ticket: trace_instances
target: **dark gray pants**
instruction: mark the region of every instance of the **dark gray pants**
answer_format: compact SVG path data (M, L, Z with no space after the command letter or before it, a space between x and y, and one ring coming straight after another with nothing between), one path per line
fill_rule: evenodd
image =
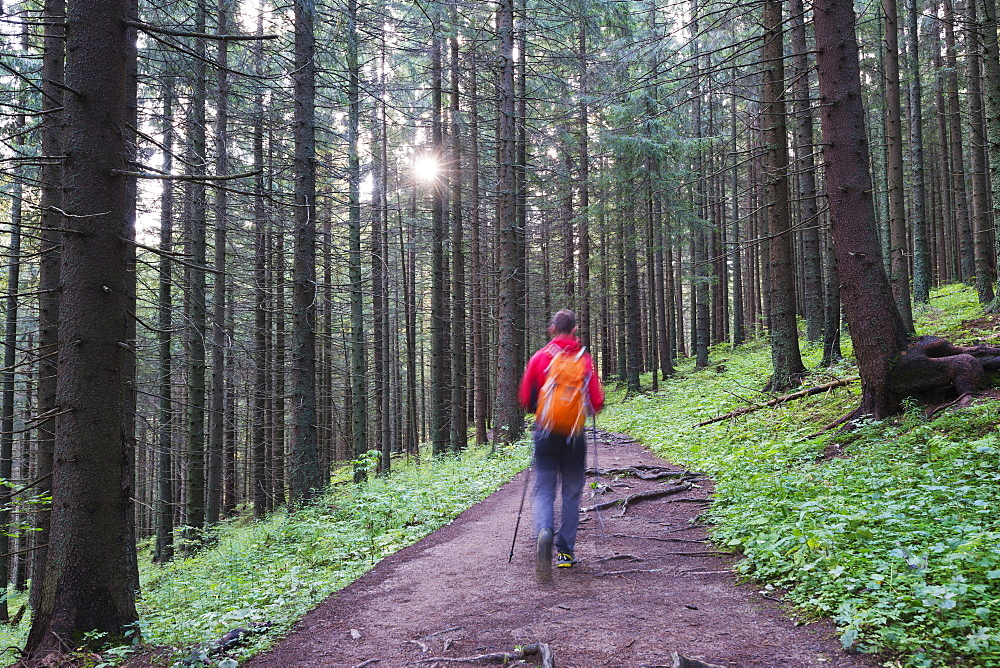
M564 436L544 435L536 431L534 437L534 453L536 476L533 491L533 515L535 536L545 527L554 531L554 545L557 551L573 554L579 522L579 509L585 474L586 445L584 435L568 439ZM559 529L555 532L554 509L557 483L561 483L561 508Z

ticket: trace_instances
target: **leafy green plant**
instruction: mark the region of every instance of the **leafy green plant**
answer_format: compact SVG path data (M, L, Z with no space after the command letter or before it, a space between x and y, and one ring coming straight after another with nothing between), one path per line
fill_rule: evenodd
M180 657L189 659L192 650L238 627L257 629L232 655L238 660L257 653L274 642L312 607L371 568L378 560L422 538L492 492L528 464L528 450L522 445L495 454L486 448L471 448L458 455L394 463L394 474L358 485L344 481L315 503L290 515L281 511L260 522L236 520L215 529L203 542L209 546L192 556L164 564L150 564L148 554L140 555L140 627L145 643L177 647ZM22 646L28 627L26 622L15 630L0 626L4 646ZM334 476L335 480L351 480L353 463ZM101 652L102 661L114 661L114 652ZM375 456L368 456L365 463L378 464ZM213 659L204 665L217 665Z
M1000 666L1000 538L996 494L1000 473L1000 407L992 400L928 420L912 402L904 414L889 421L865 421L847 435L813 435L822 427L857 403L856 389L843 389L701 428L694 423L747 402L762 403L767 398L759 392L771 368L766 349L749 346L726 352L725 374L715 369L697 371L688 366L659 393L612 406L603 417L604 427L629 431L678 464L710 472L716 481L715 502L707 515L715 524L714 541L743 555L738 572L785 589L785 597L810 613L833 617L841 626L841 642L846 649L895 651L905 666ZM962 344L970 340L960 323L980 315L974 293L964 286L950 286L936 292L929 306L920 310L920 333L944 335ZM807 383L820 384L829 375L846 375L854 371L847 365L815 374ZM804 356L815 366L819 351L807 348ZM823 457L827 447L846 456Z

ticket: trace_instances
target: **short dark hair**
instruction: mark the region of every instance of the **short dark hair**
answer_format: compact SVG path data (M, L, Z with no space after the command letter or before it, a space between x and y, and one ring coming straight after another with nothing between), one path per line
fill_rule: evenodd
M553 315L550 321L550 327L555 334L571 334L576 326L576 317L574 311L567 309L561 309Z

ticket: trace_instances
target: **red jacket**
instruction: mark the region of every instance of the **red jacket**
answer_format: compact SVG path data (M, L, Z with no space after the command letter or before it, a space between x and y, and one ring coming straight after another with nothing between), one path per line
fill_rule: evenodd
M577 338L571 335L564 334L557 336L548 344L536 352L529 361L520 385L519 396L520 405L529 412L533 412L536 407L538 393L545 379L545 375L553 356L549 351L549 346L553 345L571 353L581 349L581 343ZM584 353L584 358L589 376L587 390L589 407L593 413L597 413L603 408L604 400L604 393L598 376L594 369L593 361L589 353Z

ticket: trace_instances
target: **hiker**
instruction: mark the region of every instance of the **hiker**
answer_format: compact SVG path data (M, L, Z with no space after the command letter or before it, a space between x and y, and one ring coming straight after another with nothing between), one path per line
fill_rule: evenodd
M579 520L580 499L584 483L586 451L584 427L587 416L595 414L603 408L604 394L591 357L577 338L576 316L572 310L563 309L553 315L547 330L552 339L532 356L527 366L520 386L519 399L522 407L536 415L534 430L534 461L536 476L533 491L533 516L536 539L536 568L543 573L551 567L552 546L557 550L557 567L568 568L575 564L574 549ZM560 480L562 489L561 523L558 532L554 532L554 504L557 484Z

